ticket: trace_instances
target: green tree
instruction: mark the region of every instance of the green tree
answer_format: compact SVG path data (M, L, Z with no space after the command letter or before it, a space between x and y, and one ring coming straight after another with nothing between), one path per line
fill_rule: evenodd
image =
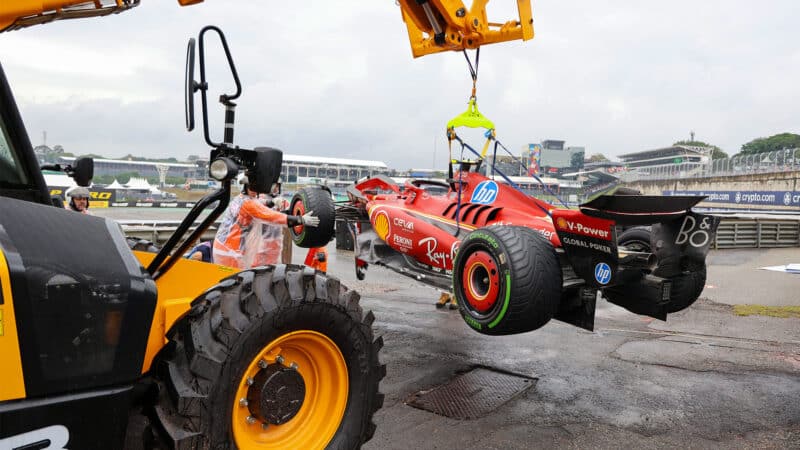
M717 146L710 144L706 143L702 141L681 140L681 141L676 142L672 145L681 145L701 147L707 147L712 149L712 159L724 159L729 157L729 155Z
M113 182L115 178L113 175L97 175L95 176L94 176L92 181L95 183L99 184L103 184L107 185L113 183Z
M139 172L134 171L132 172L123 172L116 175L116 178L120 184L125 184L129 182L131 178L140 178L140 176Z
M609 160L604 154L600 153L592 154L589 158L589 162L602 162L609 161Z
M144 162L159 162L176 163L179 161L175 157L163 158L157 159L159 158L149 158L137 156L133 156L132 154L128 154L119 159L124 160Z
M800 148L800 135L786 132L778 134L765 138L757 138L741 146L741 155L752 154L796 148Z
M181 186L186 183L186 178L182 177L171 176L167 176L165 179L165 183L168 184L172 185Z

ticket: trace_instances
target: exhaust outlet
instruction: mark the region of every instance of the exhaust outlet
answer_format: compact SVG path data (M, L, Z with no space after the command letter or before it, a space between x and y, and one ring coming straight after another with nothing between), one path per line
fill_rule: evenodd
M631 251L620 248L618 251L619 265L624 268L653 269L657 263L657 259L654 253Z

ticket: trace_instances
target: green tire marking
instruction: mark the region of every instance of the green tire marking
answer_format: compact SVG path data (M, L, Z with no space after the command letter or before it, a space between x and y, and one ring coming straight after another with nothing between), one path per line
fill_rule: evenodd
M509 303L511 289L511 285L510 275L506 272L506 291L503 306L497 318L491 322L488 326L489 328L493 328L498 325L503 318L507 310Z
M470 240L477 239L483 239L494 248L497 249L499 246L498 242L491 236L485 233L481 232L474 232L466 238Z
M463 316L466 323L476 329L479 330L482 328L481 324L471 317L464 315L466 316Z

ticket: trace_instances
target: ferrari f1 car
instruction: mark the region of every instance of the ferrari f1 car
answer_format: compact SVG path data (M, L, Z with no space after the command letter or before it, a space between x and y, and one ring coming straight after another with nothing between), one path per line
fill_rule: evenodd
M666 320L667 315L687 308L701 295L706 279L705 259L720 219L690 211L703 197L683 196L603 195L574 209L561 209L480 173L481 160L461 162L460 171L448 181L408 180L402 187L383 175L365 179L348 188L348 202L336 208L337 219L347 221L354 234L357 274L362 280L368 264L379 264L433 286L453 291L461 314L467 324L480 333L495 335L520 333L538 329L554 318L585 329L593 330L597 293L632 312ZM305 188L295 195L290 206L296 215L306 209L333 211L330 195L318 188ZM302 246L320 246L333 236L332 215L318 234L311 235L312 230L295 229L295 242Z

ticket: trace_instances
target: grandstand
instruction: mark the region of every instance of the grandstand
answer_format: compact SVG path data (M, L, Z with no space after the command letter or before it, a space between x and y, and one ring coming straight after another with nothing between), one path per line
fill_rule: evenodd
M313 156L284 154L281 176L285 183L295 183L300 178L310 177L323 179L345 181L354 181L367 176L373 176L379 174L389 174L389 170L385 163L378 161L337 158Z
M653 173L668 173L675 172L675 176L685 176L694 172L702 172L711 162L712 148L686 145L674 145L674 146L620 155L619 157L628 169L642 175Z
M384 162L377 161L284 154L283 158L282 179L286 182L294 183L299 178L310 177L333 180L354 181L362 177L380 174L388 174L389 170ZM124 173L137 172L139 177L152 178L159 178L159 167L167 170L166 176L185 178L195 180L208 180L207 161L199 160L195 163L182 163L138 161L107 159L94 159L94 172L95 176L109 175L114 176ZM59 162L65 164L73 164L75 157L60 157Z
M137 172L140 177L153 178L159 178L159 166L168 168L165 176L187 178L187 172L192 172L197 168L197 164L142 161L122 160L94 158L94 176L108 175L115 176L125 173ZM58 158L60 163L65 164L72 164L76 158L62 156Z

